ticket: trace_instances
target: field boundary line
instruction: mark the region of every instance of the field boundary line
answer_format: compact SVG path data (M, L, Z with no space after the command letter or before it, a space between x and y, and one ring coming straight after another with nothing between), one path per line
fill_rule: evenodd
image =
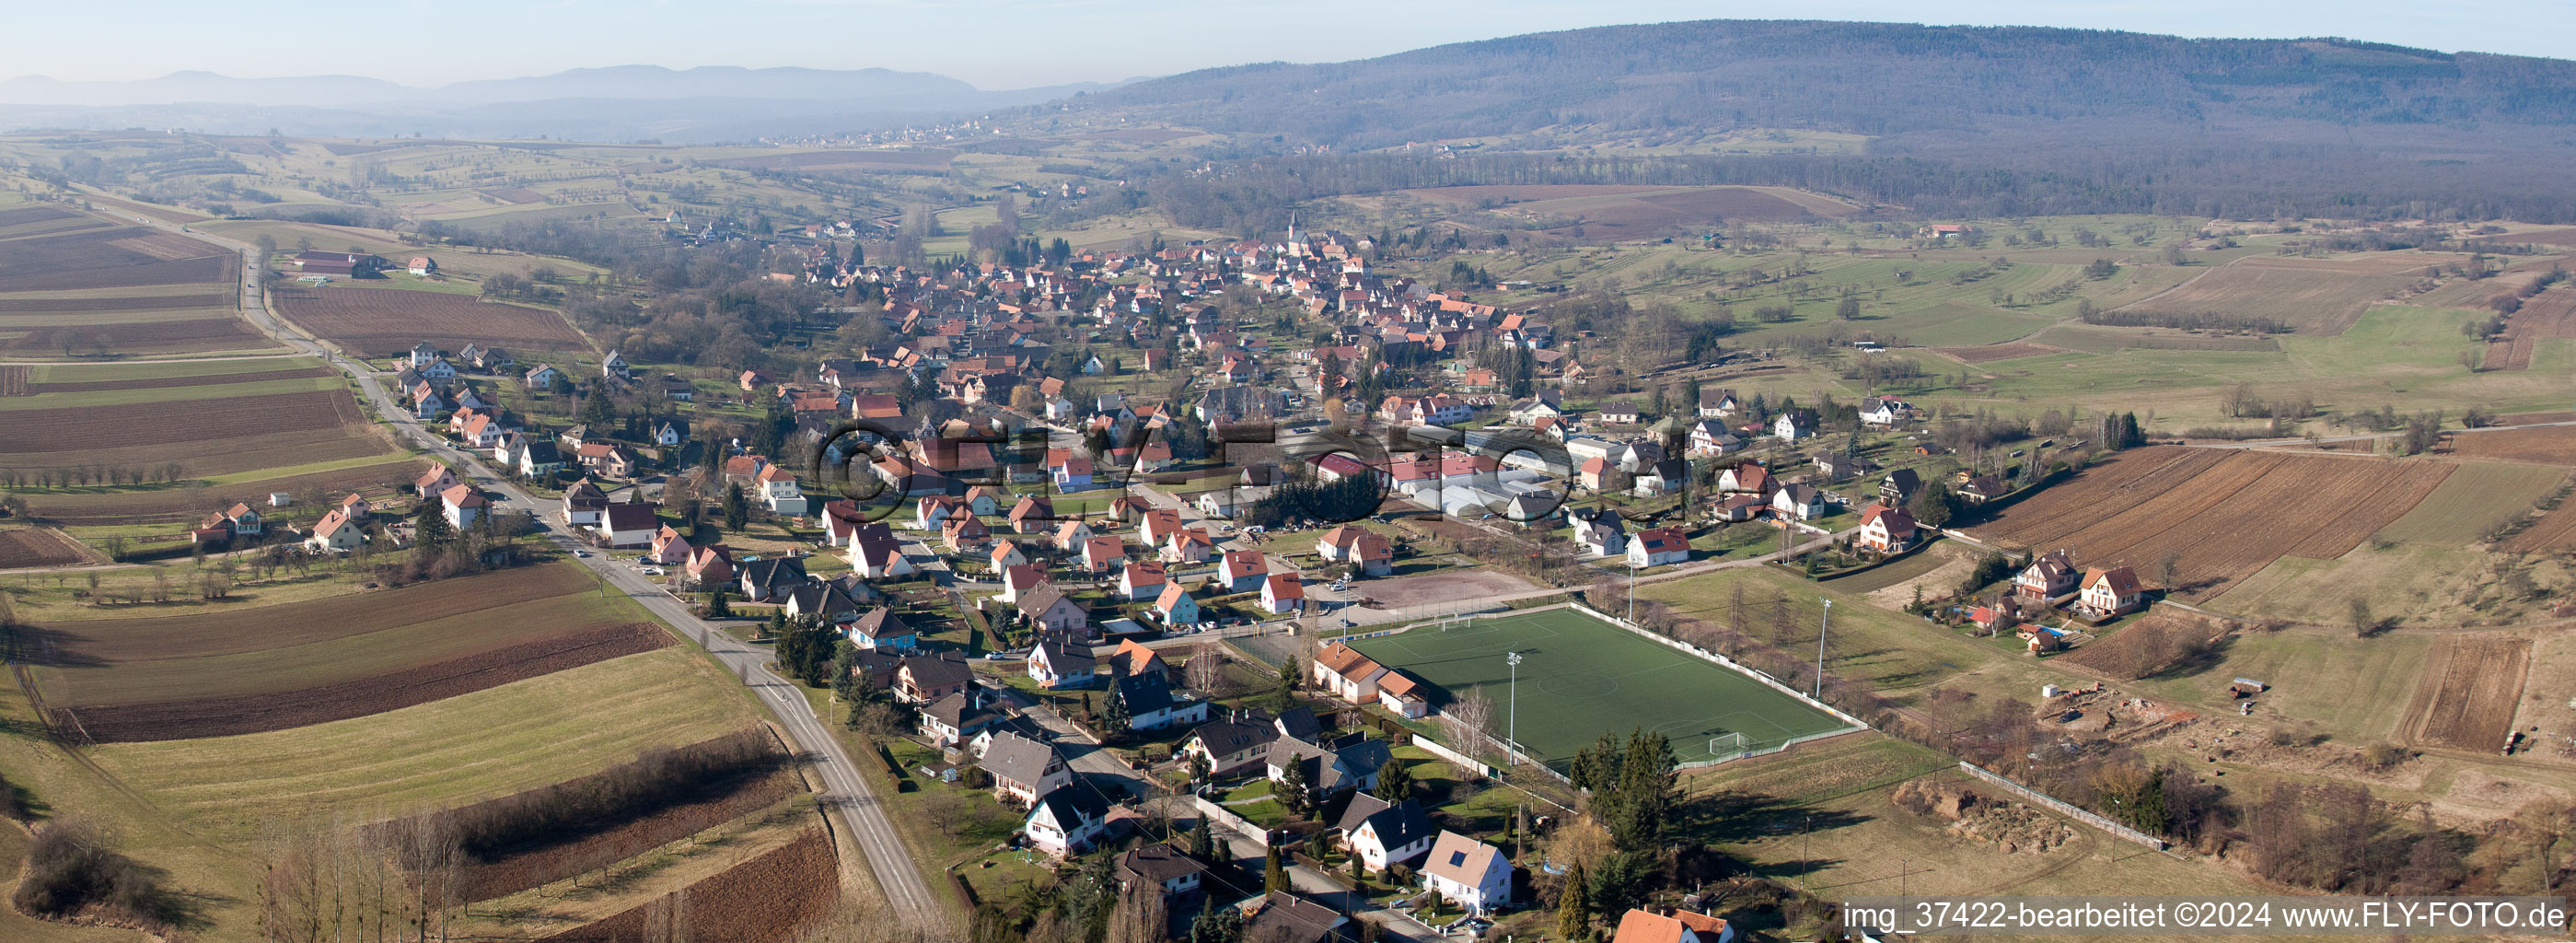
M2165 852L2168 845L2165 841L2113 822L2099 815L2076 807L2005 777L1963 760L1959 764L1959 768L1970 775L2117 837L2142 845L2159 852Z

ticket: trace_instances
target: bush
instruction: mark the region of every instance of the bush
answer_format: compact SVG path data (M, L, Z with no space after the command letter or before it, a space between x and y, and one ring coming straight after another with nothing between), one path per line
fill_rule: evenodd
M2363 749L2363 758L2372 768L2384 770L2410 759L2412 754L2404 749L2388 743L2375 743Z
M114 918L155 929L165 928L169 922L154 871L106 847L106 835L84 819L58 819L36 834L13 903L24 913L44 917L65 917L95 908Z

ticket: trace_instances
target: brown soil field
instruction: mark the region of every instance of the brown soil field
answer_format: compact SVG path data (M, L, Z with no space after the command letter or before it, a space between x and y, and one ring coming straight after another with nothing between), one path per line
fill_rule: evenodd
M0 462L18 469L122 466L132 468L153 467L177 461L183 478L226 475L277 468L283 455L304 463L391 457L388 438L371 426L353 424L299 431L257 434L191 442L104 447L45 452L0 453ZM238 399L203 402L239 403Z
M337 371L324 367L192 376L101 381L44 382L31 384L34 394L225 385L303 378L318 378L338 375Z
M28 527L0 531L0 569L45 567L107 562L60 532L50 528Z
M424 340L450 350L472 343L515 349L571 350L586 347L584 340L555 312L522 306L482 302L469 296L397 289L283 288L275 292L283 312L301 326L330 341L372 357L404 352Z
M557 563L414 584L394 589L271 606L191 615L86 621L39 629L51 653L27 659L35 663L131 664L256 652L342 638L385 628L387 613L399 613L406 623L428 622L593 589L596 581L579 567Z
M230 292L197 294L121 297L46 298L38 297L0 298L0 313L43 313L99 311L154 310L199 307L222 307L235 304Z
M2545 339L2576 338L2576 290L2545 291L2527 300L2519 311L2508 317L2503 334L2490 339L2481 367L2488 370L2527 370L2538 342Z
M2533 642L2527 639L2467 634L2445 636L2436 642L2424 667L2427 679L2436 683L2420 685L2401 730L2409 732L2415 741L2425 745L2482 752L2500 751L2511 726L2530 663Z
M1978 538L2013 548L2066 548L2079 566L2131 565L2149 582L2166 554L2178 554L2177 577L2188 595L2205 599L2285 555L2324 559L2339 557L2423 500L2453 470L2450 464L2174 446L2132 449L2013 505L1972 531Z
M370 715L434 701L675 644L674 638L654 623L623 623L517 644L464 657L416 666L406 671L299 690L180 701L89 707L57 707L56 714L75 717L68 730L75 735L97 743L150 741L227 736L293 728Z
M31 369L25 365L0 365L0 396L20 396L33 395L30 379Z
M477 901L500 897L599 869L768 807L803 787L795 771L783 769L739 783L727 792L697 801L681 804L577 840L469 866L464 880L463 899Z
M89 352L99 348L125 353L195 352L249 349L271 346L273 342L238 317L226 317L171 321L95 324L33 329L11 336L0 336L0 350Z
M522 204L543 202L545 196L535 191L523 187L498 190L478 190L477 193L508 204Z
M2059 348L2036 344L2015 342L1964 347L1935 348L1936 352L1963 362L1972 364L2062 352Z
M2576 246L2576 228L2561 228L2535 231L2528 233L2517 234L2509 237L2512 241L2564 246Z
M102 526L202 519L203 515L237 501L257 502L267 494L280 491L299 496L316 486L333 500L354 491L373 500L393 498L401 508L410 506L414 496L387 486L389 482L407 482L425 467L418 459L398 463L364 466L203 488L168 488L140 491L102 488L94 491L21 493L29 502L30 514L67 526Z
M123 446L171 445L257 434L318 430L366 424L366 418L345 389L151 403L22 410L0 413L0 439L15 453L98 451L103 442ZM171 458L184 458L188 450L172 450ZM312 456L294 455L297 461L316 461Z
M2538 412L2505 414L2495 417L2495 425L2504 426L2533 425L2537 424L2576 421L2576 411L2546 411Z
M2452 455L2464 458L2499 459L2561 465L2576 465L2576 426L2549 426L2543 427L2481 431L2453 434L2448 441Z
M2117 629L2058 657L2125 680L2135 680L2157 674L2171 664L2176 645L2191 634L2206 638L2215 633L2196 621L2159 611Z
M2215 314L2267 318L2284 323L2303 334L2338 335L2350 327L2373 302L2395 296L2411 281L2408 277L2387 272L2349 271L2335 263L2256 256L2220 266L2171 291L2118 309L2126 313Z
M225 281L231 275L230 254L214 245L135 226L0 242L0 291L26 291L138 286Z
M58 207L37 205L12 208L0 211L0 226L4 226L77 217L79 214Z
M2576 501L2563 501L2560 505L2546 513L2538 520L2503 542L2498 549L2515 553L2539 553L2560 550L2576 545Z
M1139 128L1096 132L1079 136L1084 140L1159 143L1199 136L1206 132L1170 129L1154 129Z
M786 844L678 892L593 923L543 937L550 943L636 943L669 937L671 923L685 925L685 938L716 943L778 943L828 913L838 896L837 864L829 833L819 824Z

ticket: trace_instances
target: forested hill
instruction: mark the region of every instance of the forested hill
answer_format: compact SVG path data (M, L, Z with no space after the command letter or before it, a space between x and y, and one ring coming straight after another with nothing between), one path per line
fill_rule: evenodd
M1572 124L1613 131L1747 127L1817 128L1881 136L2075 119L2131 119L2160 124L2246 119L2332 125L2501 123L2563 125L2576 121L2576 62L2474 53L2446 53L2340 40L2199 40L2133 33L2024 27L1956 27L1803 21L1703 21L1584 29L1435 47L1374 59L1321 65L1259 64L1186 73L1089 97L1087 103L1219 130L1363 147L1436 139L1507 135Z

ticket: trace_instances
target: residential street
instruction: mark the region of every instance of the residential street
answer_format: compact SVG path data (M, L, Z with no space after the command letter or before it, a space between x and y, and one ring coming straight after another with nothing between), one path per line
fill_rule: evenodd
M601 554L578 559L600 578L700 644L747 685L779 721L799 750L812 757L828 789L823 799L867 857L869 869L906 926L933 928L950 925L950 915L929 889L872 789L829 730L816 719L798 687L764 667L770 652L739 643L692 614L686 606L641 575ZM450 448L399 407L367 365L346 359L324 344L292 328L265 308L257 288L256 247L192 231L191 235L232 249L243 254L242 312L252 324L287 346L330 363L354 380L380 416L391 419L400 434L500 498L491 505L494 514L535 510L544 535L569 552L582 544L546 513L547 507L486 466L477 455ZM146 225L175 232L183 227L128 213L119 213Z

